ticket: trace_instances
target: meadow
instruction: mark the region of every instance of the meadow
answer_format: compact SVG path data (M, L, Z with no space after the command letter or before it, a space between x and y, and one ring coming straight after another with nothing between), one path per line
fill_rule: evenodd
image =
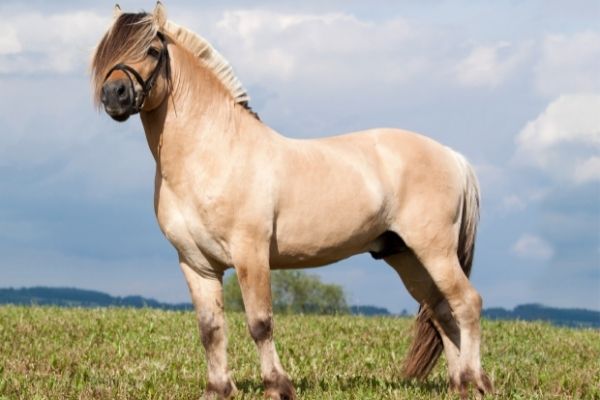
M0 399L199 399L205 384L206 365L193 313L145 309L103 308L92 309L2 306L0 310ZM284 365L291 376L301 399L452 399L459 397L448 394L443 358L426 382L405 381L401 374L402 361L411 337L412 318L283 315L275 317L277 346ZM483 321L483 362L496 387L496 399L600 399L600 334L599 330L560 328L541 323L496 321ZM240 393L235 399L263 399L257 354L248 334L242 313L230 313L228 319L230 364Z

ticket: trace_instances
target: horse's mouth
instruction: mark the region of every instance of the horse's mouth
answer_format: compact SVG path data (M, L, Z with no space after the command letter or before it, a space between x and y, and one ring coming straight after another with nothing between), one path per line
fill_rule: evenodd
M135 113L134 110L124 109L120 107L117 108L105 107L105 110L108 115L114 120L119 122L123 122L127 120L131 115Z
M113 119L118 122L126 122L129 117L129 113L117 114L119 113L113 113L106 111L107 114Z
M125 121L129 118L130 114L129 113L119 114L113 114L109 113L109 116L116 121L120 122L124 122Z

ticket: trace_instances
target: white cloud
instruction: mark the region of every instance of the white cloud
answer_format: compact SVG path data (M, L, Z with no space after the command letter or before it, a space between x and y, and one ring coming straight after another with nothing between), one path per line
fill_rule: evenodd
M535 81L537 89L541 94L552 96L558 96L565 93L580 92L600 92L600 32L580 32L572 35L556 34L546 36L543 42L541 59L535 68Z
M14 54L22 51L22 46L18 39L16 30L12 27L7 25L0 25L0 55Z
M85 71L93 46L97 43L109 20L106 16L100 16L92 12L83 11L59 14L45 15L38 13L30 12L14 15L0 15L2 22L0 29L0 73L8 74L55 73L68 73L76 70Z
M600 181L600 175L597 170L599 164L597 155L600 150L600 94L574 94L561 96L552 102L548 106L538 117L527 123L516 138L517 145L516 162L535 166L560 182L566 180L580 184L593 181Z
M554 249L547 241L533 234L523 234L512 247L511 250L514 254L521 258L533 260L544 261L550 260L554 255Z
M225 12L216 23L212 36L218 39L218 44L225 54L229 54L234 65L245 65L242 74L252 81L271 81L276 80L281 82L305 80L315 84L327 84L333 81L337 84L352 84L368 73L369 80L400 83L408 81L417 74L423 73L429 63L426 58L412 51L416 49L414 40L418 36L425 48L433 48L425 34L419 37L419 30L399 17L379 23L372 23L344 13L306 14L296 14L263 10L234 10ZM407 58L407 52L413 54Z
M503 41L492 45L483 45L475 46L467 57L459 62L455 68L455 73L457 78L460 83L466 86L479 87L489 87L493 88L501 84L511 76L529 55L532 47L532 43L526 43L519 46L515 46Z
M584 183L594 181L600 181L600 157L596 156L592 156L592 157L576 165L574 172L574 177L577 183Z

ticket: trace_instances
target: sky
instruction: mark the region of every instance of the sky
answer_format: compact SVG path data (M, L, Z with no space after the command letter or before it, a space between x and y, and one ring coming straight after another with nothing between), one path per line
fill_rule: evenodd
M423 133L463 153L475 166L482 188L482 210L472 280L484 298L484 307L508 307L532 302L561 307L582 307L600 310L600 24L599 1L419 1L176 1L164 0L169 18L206 38L228 59L251 96L251 105L264 122L288 137L313 138L374 127L397 127ZM91 53L111 21L114 3L94 0L30 1L2 0L0 8L0 287L63 286L100 290L115 295L137 294L169 302L190 301L175 252L159 231L153 208L154 163L137 116L120 125L92 106L88 67ZM310 270L327 282L344 286L351 303L383 306L394 312L416 311L416 305L391 267L361 254L331 266ZM123 11L153 10L153 1L120 1Z

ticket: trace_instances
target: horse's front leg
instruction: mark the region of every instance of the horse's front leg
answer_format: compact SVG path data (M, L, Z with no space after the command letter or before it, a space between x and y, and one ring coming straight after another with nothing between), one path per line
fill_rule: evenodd
M212 278L205 277L200 274L180 257L180 265L186 279L190 292L199 323L202 343L206 352L208 375L208 384L206 390L205 399L228 399L234 396L237 390L233 381L230 376L227 365L227 342L225 321L223 307L222 275Z
M257 346L261 364L261 374L265 387L265 395L269 398L275 400L289 400L296 399L295 391L289 379L280 362L275 346L273 336L273 321L270 279L270 270L268 256L268 244L263 249L259 249L255 246L245 246L237 251L234 257L234 263L241 289L244 303L249 331Z

